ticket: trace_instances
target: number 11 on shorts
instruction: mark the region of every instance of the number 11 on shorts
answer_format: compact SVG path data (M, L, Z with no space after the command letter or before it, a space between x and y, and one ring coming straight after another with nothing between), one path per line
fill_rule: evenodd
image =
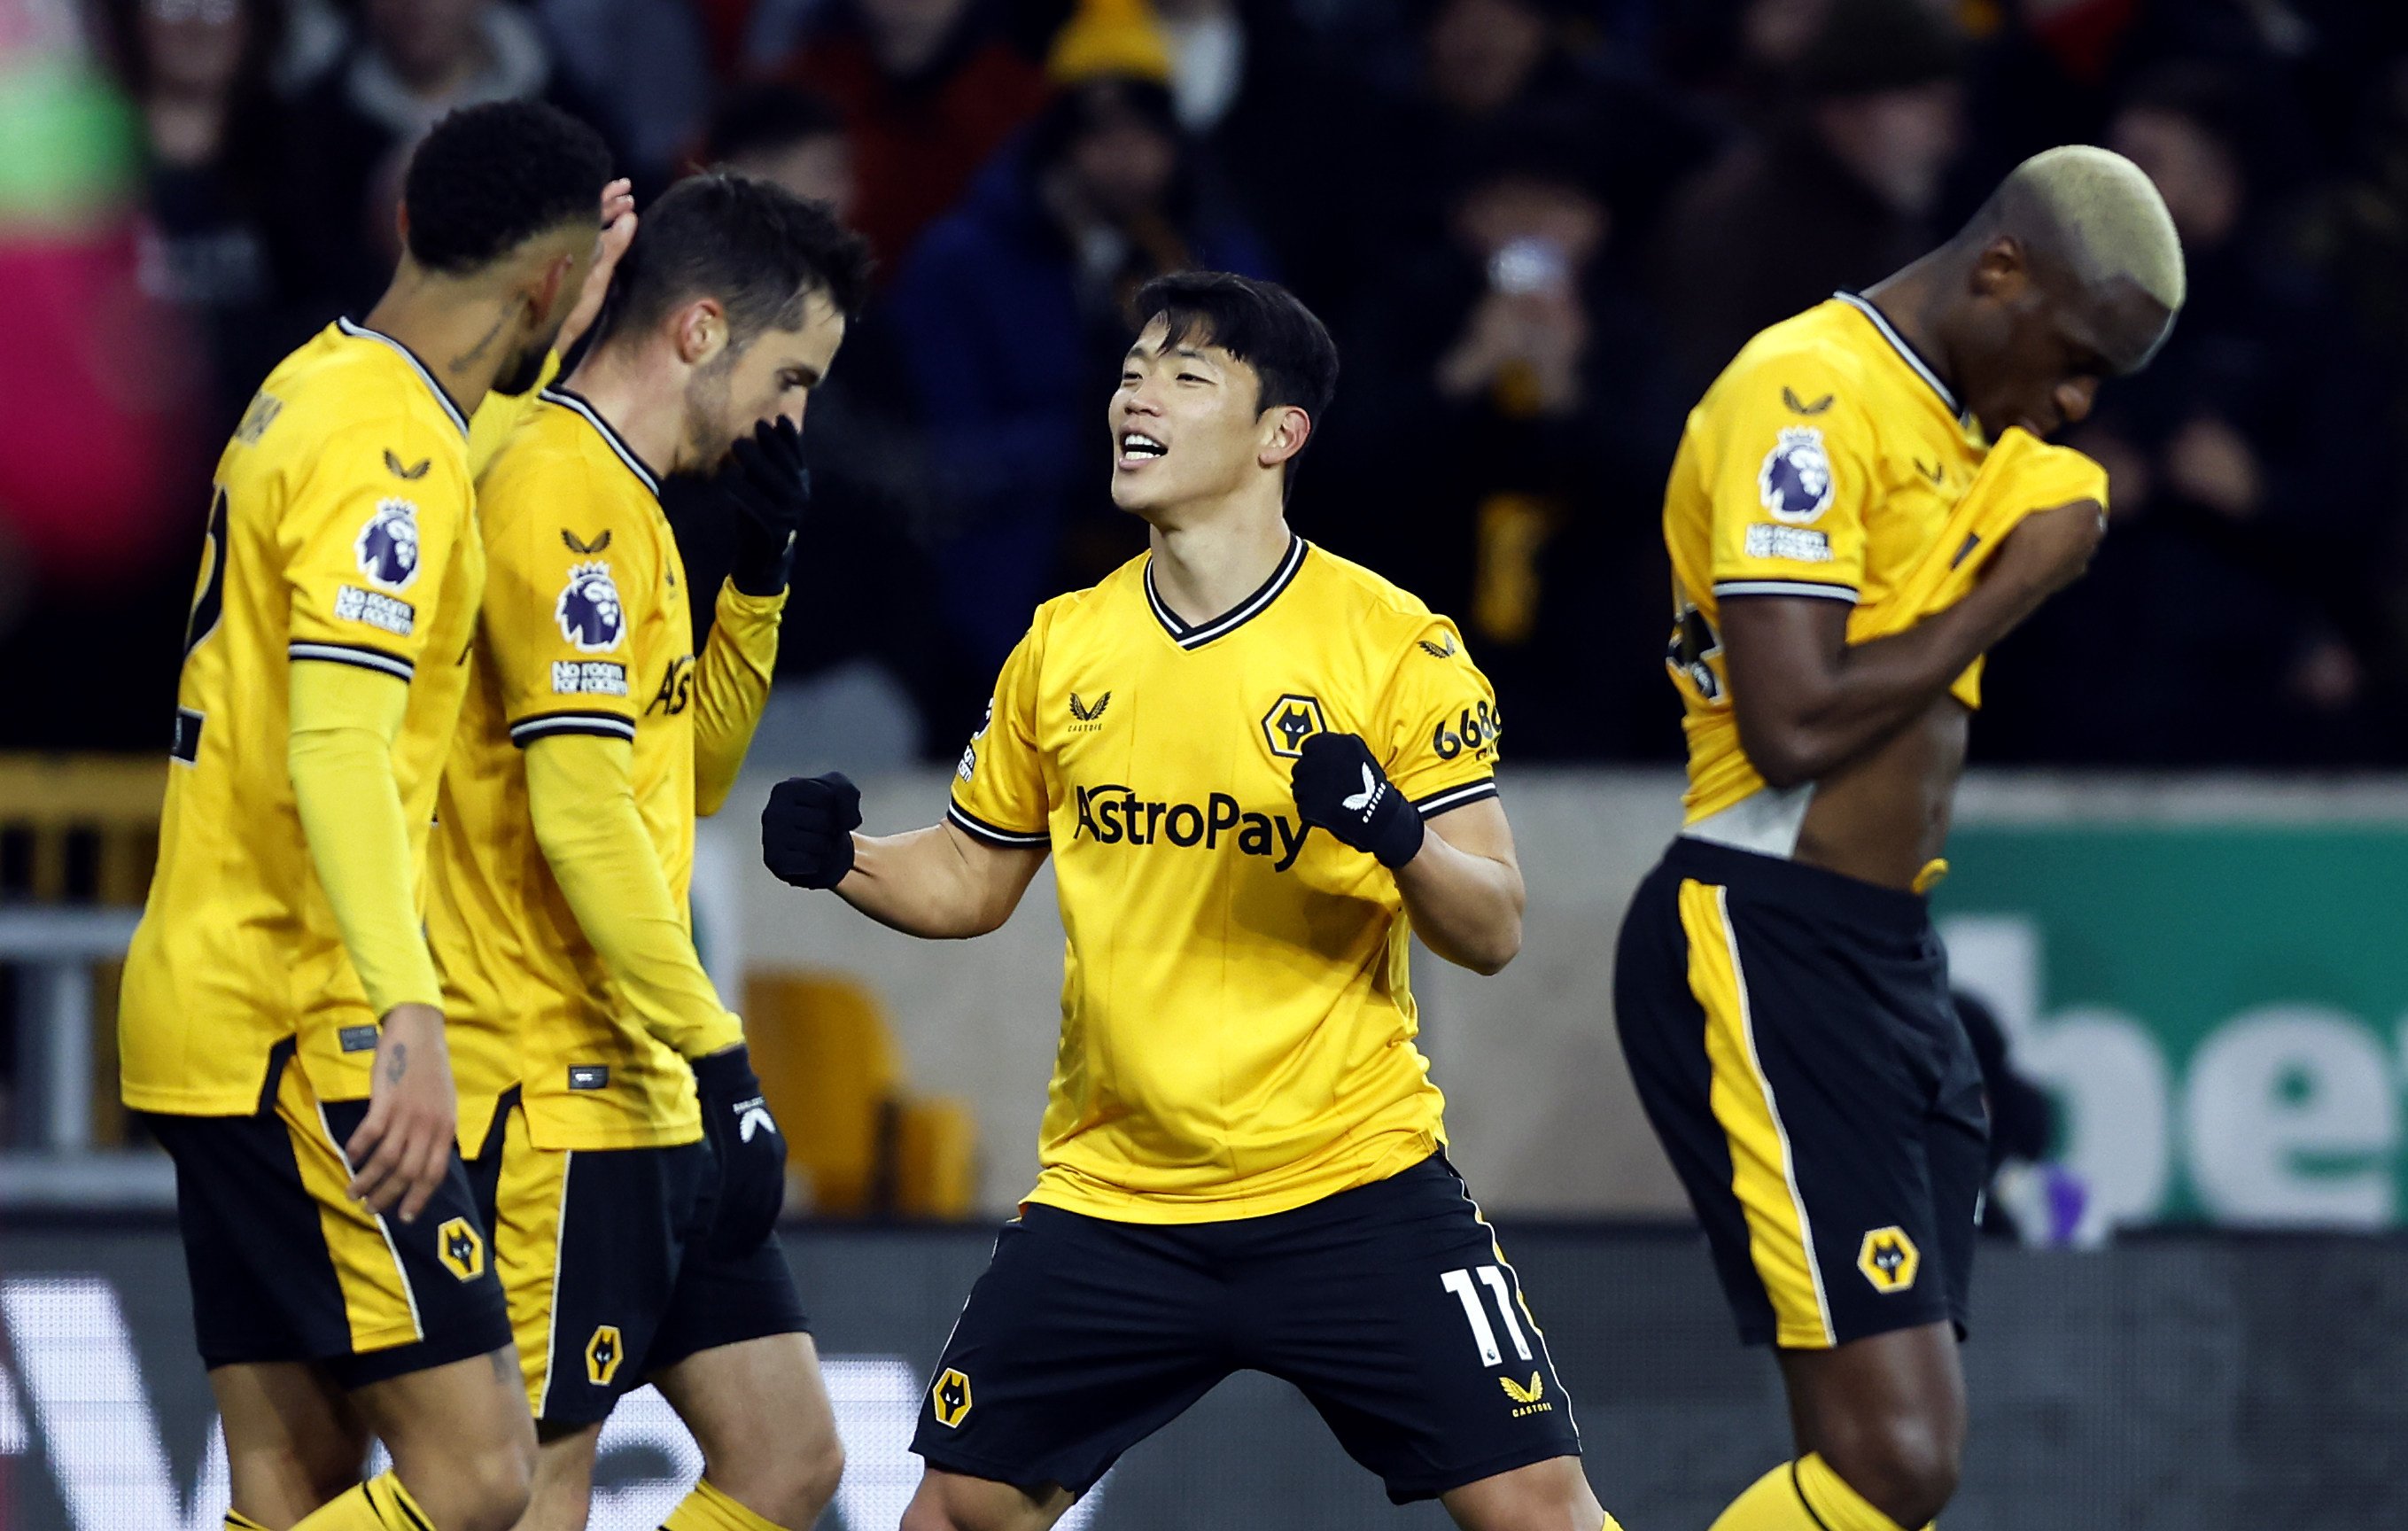
M1474 1276L1492 1292L1498 1314L1520 1361L1531 1361L1532 1352L1515 1315L1512 1296L1504 1275L1498 1266L1491 1265L1471 1268L1457 1268L1442 1273L1442 1286L1456 1296L1465 1313L1484 1366L1501 1366L1503 1359L1496 1336L1474 1285Z

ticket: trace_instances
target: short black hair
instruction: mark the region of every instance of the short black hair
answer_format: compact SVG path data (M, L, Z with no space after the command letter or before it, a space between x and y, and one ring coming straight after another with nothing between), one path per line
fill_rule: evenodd
M417 147L408 167L404 188L408 253L421 266L457 276L487 265L532 236L578 221L598 228L599 197L612 169L609 150L596 131L557 108L537 101L504 101L460 108L445 116Z
M845 134L845 122L838 107L824 95L794 84L767 81L740 87L728 95L712 114L704 136L703 162L721 165L755 153L773 153L812 139Z
M597 341L655 324L680 305L706 295L720 301L727 315L731 349L741 350L767 329L799 329L810 293L824 293L845 317L857 317L868 294L871 257L867 241L840 222L826 204L796 195L765 179L720 168L679 181L639 215L637 234L613 273L603 316L596 323Z
M1325 325L1298 298L1277 283L1226 272L1184 271L1155 278L1140 288L1134 300L1134 320L1140 332L1158 316L1168 322L1168 341L1213 346L1253 367L1258 381L1256 413L1289 405L1303 409L1317 426L1334 395L1340 366L1338 351ZM1297 458L1287 464L1291 478Z

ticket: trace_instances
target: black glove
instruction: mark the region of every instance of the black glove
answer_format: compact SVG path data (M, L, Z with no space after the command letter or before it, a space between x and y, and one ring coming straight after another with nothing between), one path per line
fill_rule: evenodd
M781 880L805 889L832 889L841 880L853 866L854 847L851 833L862 823L858 789L840 772L817 777L789 779L775 785L762 814L764 864Z
M737 537L731 577L739 592L752 596L774 596L788 585L795 540L810 503L810 476L804 460L802 433L795 423L782 416L760 422L750 436L738 438L710 484L735 511Z
M724 1257L742 1256L755 1249L771 1234L783 1204L788 1145L769 1111L745 1046L738 1046L689 1061L697 1085L706 1134L716 1159L718 1181L709 1241L712 1253Z
M1305 738L1292 774L1293 790L1301 819L1309 825L1322 827L1346 845L1369 852L1389 868L1399 868L1419 853L1425 826L1419 811L1389 782L1363 739L1352 734L1319 733Z

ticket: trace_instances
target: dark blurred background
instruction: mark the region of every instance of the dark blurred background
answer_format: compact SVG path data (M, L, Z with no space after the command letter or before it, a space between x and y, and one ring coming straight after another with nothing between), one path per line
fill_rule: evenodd
M1217 265L1285 280L1333 326L1346 373L1293 506L1299 531L1399 580L1462 622L1513 720L1518 760L1669 761L1680 741L1659 657L1670 598L1656 517L1684 409L1754 329L1900 265L1952 228L2016 159L2061 141L2105 143L2137 159L2161 186L2188 249L2193 299L2165 353L2072 438L2112 468L2114 529L2092 575L2009 643L1995 667L1976 751L1994 764L2344 767L2408 764L2408 509L2387 452L2408 402L2408 7L2304 0L0 0L0 643L14 704L0 709L0 749L160 750L214 451L272 362L336 313L365 311L391 268L397 173L417 136L451 107L504 95L547 96L601 127L645 197L697 165L724 161L836 202L878 247L881 286L810 417L825 549L798 576L765 750L837 728L876 765L950 755L1037 602L1096 579L1143 544L1109 500L1104 410L1135 285L1160 270ZM724 551L685 527L695 589L710 592Z

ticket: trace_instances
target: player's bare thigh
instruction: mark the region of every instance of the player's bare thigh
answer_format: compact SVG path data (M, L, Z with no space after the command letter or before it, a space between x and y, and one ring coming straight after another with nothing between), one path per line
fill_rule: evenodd
M358 1482L368 1446L368 1428L347 1398L316 1368L303 1362L223 1365L208 1372L209 1382L222 1421L227 1446L234 1509L275 1531L281 1531Z
M799 1527L812 1524L835 1494L843 1466L843 1452L813 1340L808 1334L791 1333L762 1337L695 1352L649 1376L691 1431L703 1451L706 1476L714 1486L774 1524Z
M1586 1480L1580 1457L1568 1455L1535 1463L1464 1485L1440 1495L1440 1501L1463 1531L1593 1531L1609 1524L1605 1511Z
M898 1531L1048 1531L1076 1502L1076 1496L1058 1484L1040 1485L1031 1489L929 1467L902 1518Z

